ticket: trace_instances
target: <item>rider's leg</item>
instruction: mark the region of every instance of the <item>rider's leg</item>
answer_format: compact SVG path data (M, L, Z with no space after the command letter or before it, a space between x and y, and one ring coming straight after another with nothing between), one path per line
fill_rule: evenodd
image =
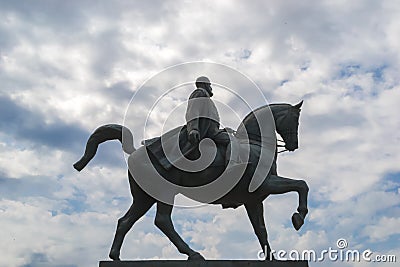
M237 141L235 137L231 135L229 135L227 131L221 131L213 137L213 140L218 144L223 144L225 147L226 145L225 164L228 165L228 164L233 165L243 163L244 159L241 158L240 154L240 145Z
M230 138L228 132L224 131L220 131L212 137L209 138L211 138L217 143L224 144L226 145L230 143Z

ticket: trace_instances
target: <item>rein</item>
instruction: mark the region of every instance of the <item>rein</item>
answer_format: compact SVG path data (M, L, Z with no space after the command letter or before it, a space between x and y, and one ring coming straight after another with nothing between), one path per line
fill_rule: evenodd
M277 152L278 154L284 152L289 151L286 149L282 150ZM277 147L285 147L285 145L283 144L284 145L280 144L277 144ZM276 140L283 143L286 143L282 140L278 139Z

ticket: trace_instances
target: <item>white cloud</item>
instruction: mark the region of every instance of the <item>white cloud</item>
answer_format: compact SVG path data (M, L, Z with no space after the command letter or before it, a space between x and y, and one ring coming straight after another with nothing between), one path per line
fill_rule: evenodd
M37 252L51 263L70 263L87 255L85 266L106 257L117 219L129 206L131 201L122 156L116 152L117 146L102 145L96 159L81 173L72 171L71 164L80 157L85 140L79 140L81 148L51 147L52 142L44 143L45 135L33 127L71 125L90 133L99 125L112 122L121 123L131 95L145 80L166 67L186 61L208 60L232 66L252 78L261 87L269 102L296 103L305 98L300 121L300 150L291 154L281 154L278 164L279 172L286 176L305 179L310 186L310 215L303 230L296 234L290 223L290 216L297 206L296 194L272 197L264 203L270 239L273 248L323 249L334 244L339 237L346 237L354 246L373 247L398 254L398 245L391 240L399 234L396 230L399 213L398 183L385 178L391 173L398 179L399 120L397 103L400 98L399 57L398 51L400 24L396 22L400 9L396 1L304 1L298 4L291 1L246 3L237 1L197 2L178 1L93 3L89 1L24 4L15 2L3 3L0 26L0 95L21 109L2 110L0 126L0 184L15 190L2 196L0 224L7 234L1 248L4 253L0 265L19 266L29 263ZM176 211L176 224L182 235L209 258L255 258L259 247L243 209L222 212L215 206L200 209ZM126 258L182 257L153 225L153 209L128 236L122 254ZM151 98L143 96L131 115L136 145L141 141L142 125L135 125L145 114ZM226 92L214 88L216 98L238 107ZM157 107L166 111L188 96L180 96ZM154 120L154 129L161 125L166 115L161 112ZM221 115L226 122L233 123L225 110ZM18 129L33 130L21 137ZM43 134L40 144L35 134ZM116 162L114 168L105 162ZM245 96L247 88L239 88ZM243 107L240 114L247 112Z
M384 217L379 220L378 224L370 226L366 226L368 227L364 230L365 235L369 236L372 241L381 241L386 239L391 236L396 234L400 234L400 232L398 228L399 222L399 218L392 218Z

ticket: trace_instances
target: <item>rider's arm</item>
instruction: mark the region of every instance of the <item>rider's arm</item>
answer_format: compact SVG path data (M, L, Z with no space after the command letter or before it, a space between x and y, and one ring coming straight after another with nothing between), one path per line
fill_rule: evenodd
M187 130L187 131L189 135L192 130L198 130L196 131L200 132L199 125L199 121L200 115L205 112L203 112L204 106L204 102L198 101L193 101L194 99L203 97L207 97L207 94L203 91L205 90L197 89L193 91L189 98L186 114Z

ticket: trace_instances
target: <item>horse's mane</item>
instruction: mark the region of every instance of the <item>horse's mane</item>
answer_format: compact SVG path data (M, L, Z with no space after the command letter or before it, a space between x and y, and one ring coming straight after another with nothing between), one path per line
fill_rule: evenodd
M270 108L272 113L277 112L279 112L284 111L291 107L292 107L292 105L285 103L276 103L272 104L267 104L259 107L249 112L245 117L242 122L243 123L251 117L255 117L254 113L263 109Z
M255 109L247 114L237 129L236 134L238 138L246 138L247 134L250 139L256 140L260 139L260 130L258 122L256 117L256 113L264 112L272 112L274 117L283 112L287 113L288 110L294 106L284 103L277 103L275 104L270 104L264 105Z

